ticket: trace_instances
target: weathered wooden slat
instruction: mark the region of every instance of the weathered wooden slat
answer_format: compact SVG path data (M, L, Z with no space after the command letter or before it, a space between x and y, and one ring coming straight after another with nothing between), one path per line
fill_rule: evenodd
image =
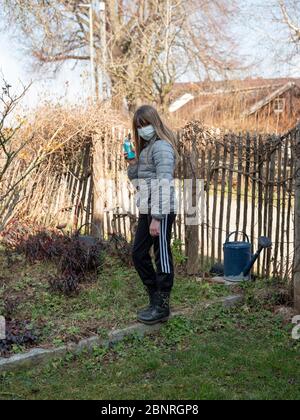
M244 204L243 225L243 231L247 233L248 221L248 203L249 183L250 164L251 152L251 147L250 149L251 143L250 135L248 132L246 135L246 143L245 166L244 187Z
M79 190L80 182L79 180L81 168L81 162L78 164L77 165L76 170L74 178L74 182L72 192L72 200L73 206L71 214L72 220L72 226L75 231L77 227L77 221L76 214L78 199Z
M295 309L299 315L300 311L300 124L296 130L295 147L295 215L294 213L295 221L295 249L294 268L293 272L294 290L294 303Z
M183 252L183 244L185 240L184 238L183 227L184 222L183 209L183 202L179 202L178 204L180 205L180 211L177 220L178 238L180 242L180 251ZM180 194L182 194L182 183L184 179L184 171L183 164L184 166L184 161L185 160L181 159L178 165L178 177L181 184L180 185L181 190ZM178 132L178 138L177 140L180 145L182 141L182 134Z
M290 265L291 259L293 262L293 254L291 257L291 251L293 248L292 239L290 234L292 222L293 212L293 202L294 182L294 178L293 180L294 175L295 159L294 151L295 141L296 141L295 134L289 136L289 150L290 154L289 171L289 179L290 177L288 189L289 193L288 195L287 212L287 223L286 232L287 252L286 269L286 273L285 277L288 278L290 273Z
M243 163L243 140L241 134L238 137L238 165L237 186L237 200L236 221L236 231L238 232L240 229L241 209L242 195L242 183ZM237 233L235 239L237 240L238 236L237 237Z
M77 183L76 194L76 198L74 210L73 221L73 227L76 231L79 227L80 229L79 223L80 215L83 210L82 195L82 191L83 185L86 166L89 158L89 152L87 148L84 148L81 159L79 169L79 173Z
M264 158L263 153L263 140L261 135L259 135L258 148L258 203L258 237L262 236L263 220L263 191L264 173L263 162ZM257 272L260 276L262 272L261 267L261 257L259 257L257 261Z
M78 229L83 223L82 222L82 218L84 211L84 204L86 188L85 187L86 183L86 179L88 175L89 168L90 146L88 143L83 150L83 154L79 183L78 194L78 198L76 207L75 211L75 215L76 225Z
M200 254L200 258L201 268L202 270L204 266L205 248L205 221L204 214L205 213L201 214L201 236L200 247L201 247ZM201 161L200 165L201 175L201 180L204 181L205 179L205 171L206 155L205 150L201 150ZM204 203L203 201L202 209L204 212L205 208ZM204 197L202 197L201 200L204 200Z
M192 275L200 272L200 262L199 247L200 237L199 233L200 231L198 223L194 223L193 220L198 214L196 207L198 203L197 179L199 174L199 148L196 147L196 142L195 138L191 138L189 144L186 145L185 150L186 157L187 159L185 167L185 179L191 180L192 184L192 193L189 198L195 211L193 215L186 214L185 221L185 245L187 260L187 274Z
M269 230L268 221L269 199L270 176L270 162L271 156L270 149L271 149L269 144L270 144L271 139L269 138L267 139L268 143L268 147L265 153L264 160L265 158L264 165L264 170L265 168L263 182L264 186L263 193L264 194L263 199L263 232L264 236L268 236L268 228ZM267 266L267 254L265 251L263 254L263 262L262 273L264 277L266 276Z
M286 213L286 209L287 187L287 180L286 182L288 171L288 162L289 142L287 137L284 141L284 155L283 162L282 185L282 189L281 214L281 222L280 253L280 263L281 261L280 267L279 278L283 278L285 273L284 272L285 267L284 262L285 256L284 252L285 252L285 235Z
M214 179L213 186L213 200L212 223L212 240L211 257L213 262L215 262L216 258L217 242L217 237L216 232L217 228L216 221L218 201L218 199L219 171L220 153L221 147L218 141L216 144L215 152L215 156L213 168L213 181Z
M283 218L281 220L282 209L282 205L285 205L281 201L281 197L282 175L282 149L280 145L277 150L277 173L275 179L277 179L276 198L276 223L274 227L275 229L275 245L273 246L274 258L273 276L278 277L281 270L282 262L278 260L278 257L280 249L280 223L284 224Z
M230 161L229 166L228 187L228 192L227 205L226 226L226 236L228 236L230 232L231 212L232 205L233 191L233 181L235 162L235 140L233 135L231 135L230 138Z
M268 224L267 232L267 236L273 241L273 215L274 211L273 207L274 203L274 188L275 172L276 156L276 152L272 152L270 158L269 183L268 194L268 215L267 226ZM269 278L271 271L271 264L272 248L268 248L265 253L266 257L266 277ZM272 144L275 144L276 139L273 135L272 140Z
M58 177L56 176L50 180L51 184L50 188L45 190L45 194L42 198L41 205L43 209L47 208L48 211L46 212L44 220L45 225L50 225L51 223L51 218L53 213L52 209L55 204L56 199L56 195L55 192L57 191ZM48 195L49 190L50 194Z
M253 143L252 164L252 171L251 171L253 175L252 184L252 190L251 195L252 193L251 204L251 234L252 252L253 254L254 248L255 235L256 219L256 205L257 183L256 178L257 174L258 154L258 146L257 137L256 134L253 138Z
M206 183L205 185L206 193L206 234L207 254L206 252L207 257L211 257L211 245L212 241L210 235L211 230L210 225L210 199L211 179L211 175L212 155L212 151L213 150L209 149L207 159Z
M119 169L120 173L126 172L125 171L124 161L123 154L123 148L122 150L123 145L123 141L127 135L128 134L126 129L122 129L121 132L121 138L120 149L122 149L120 152ZM131 239L130 236L130 228L128 230L127 225L130 227L130 220L128 222L124 216L123 221L123 228L124 236L129 243ZM125 211L125 199L124 195L125 191L124 192L123 183L124 179L123 176L121 180L120 191L121 201L122 211Z
M106 128L104 132L103 141L103 171L104 177L105 179L109 179L111 175L110 172L111 170L110 165L109 152L111 149L111 143L113 140L114 132L113 130L109 130ZM104 221L103 228L103 236L106 237L106 235L110 236L112 232L111 223L111 219L109 211L106 211L105 216L106 216ZM104 200L107 196L107 192L108 192L106 184L105 183L104 195L105 193ZM107 201L106 203L103 204L107 204Z
M226 179L227 169L226 169L228 150L228 139L227 134L224 138L224 142L222 146L221 145L221 149L223 156L223 160L222 158L223 166L222 170L221 187L220 207L219 216L219 222L218 243L218 260L220 263L222 259L223 237L223 231L224 215L225 199Z
M87 185L86 204L86 209L84 222L86 225L85 230L85 234L92 234L92 225L91 227L92 219L92 198L93 200L92 193L93 190L92 185L92 177L90 176L87 180Z

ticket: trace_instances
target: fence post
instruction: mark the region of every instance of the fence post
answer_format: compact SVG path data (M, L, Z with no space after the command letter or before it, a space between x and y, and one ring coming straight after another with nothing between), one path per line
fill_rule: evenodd
M295 308L300 315L300 125L298 125L296 132L296 152L295 181L295 242L295 247L294 270L294 300Z
M99 231L103 238L104 236L104 199L103 195L104 183L104 172L103 151L104 151L102 138L98 135L93 135L93 147L92 151L93 155L92 160L92 186L93 190L92 217L92 223L93 223L91 231L93 235L99 237Z
M189 218L194 218L197 214L196 210L194 215L187 215L185 210L184 220L185 222L185 242L187 261L187 275L193 275L199 273L200 265L199 240L199 225L195 224L189 225ZM187 152L185 152L186 155L184 160L185 166L184 174L186 180L192 180L192 187L191 196L188 198L193 202L189 203L194 206L198 204L197 187L197 178L199 171L199 161L198 150L192 142L189 146L194 146Z

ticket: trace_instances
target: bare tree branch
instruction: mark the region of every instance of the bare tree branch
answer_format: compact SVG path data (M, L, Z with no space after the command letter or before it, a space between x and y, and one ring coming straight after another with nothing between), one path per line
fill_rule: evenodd
M295 22L293 22L292 18L291 18L287 9L287 6L284 0L279 0L279 4L282 12L283 18L284 23L288 26L291 31L294 41L299 42L300 42L300 26L297 26Z
M164 105L169 89L188 68L190 75L205 78L218 74L227 74L238 65L235 55L235 44L229 33L230 24L237 9L237 0L106 0L106 25L108 49L108 61L105 69L112 83L114 97L126 98L130 108L134 108L139 101L149 100ZM89 25L88 10L81 7L82 0L26 0L2 0L7 21L15 23L21 32L25 44L30 50L35 60L42 65L49 63L56 69L66 60L81 61L89 60ZM97 67L102 68L100 17L95 13L94 20L95 46L97 50ZM87 0L83 2L89 4Z

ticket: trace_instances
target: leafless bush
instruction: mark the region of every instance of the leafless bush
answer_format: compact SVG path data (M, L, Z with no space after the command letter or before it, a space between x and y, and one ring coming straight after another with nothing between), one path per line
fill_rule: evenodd
M94 137L100 139L107 135L108 141L108 147L114 148L109 142L109 136L114 128L129 126L125 117L113 111L109 103L89 108L71 107L65 107L46 104L41 106L20 122L15 128L11 128L12 120L7 120L26 91L19 97L13 97L10 93L11 87L5 84L2 92L1 101L3 105L1 129L0 176L1 183L0 188L0 233L14 216L24 219L29 218L35 220L35 216L42 212L48 213L47 207L49 199L57 187L57 180L63 175L69 174L76 179L76 174L72 174L72 167L81 161L87 142L92 148Z
M34 168L38 161L37 157L31 160L30 164L22 167L17 176L12 177L12 169L20 164L19 158L25 148L32 141L33 133L28 137L22 137L16 145L15 140L21 128L22 123L9 123L9 119L12 118L13 113L26 92L28 88L24 88L20 95L16 95L11 92L11 86L3 79L0 94L0 233L13 214L14 210L21 200L20 190L22 183Z
M40 164L52 155L60 148L70 140L71 136L65 138L58 143L57 138L64 124L58 125L53 133L46 143L40 141L40 136L39 127L25 121L19 121L19 119L15 114L16 109L25 95L29 87L24 87L20 95L12 93L12 87L3 79L0 95L0 233L8 222L14 215L16 210L24 201L29 191L26 187L29 177L33 174Z

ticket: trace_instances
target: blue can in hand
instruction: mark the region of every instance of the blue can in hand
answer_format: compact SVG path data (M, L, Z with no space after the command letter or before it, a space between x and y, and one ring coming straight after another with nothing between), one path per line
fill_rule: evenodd
M131 160L136 158L135 152L134 152L132 143L131 139L131 135L129 134L127 138L125 138L123 146L124 150L124 151L127 155L127 159Z

